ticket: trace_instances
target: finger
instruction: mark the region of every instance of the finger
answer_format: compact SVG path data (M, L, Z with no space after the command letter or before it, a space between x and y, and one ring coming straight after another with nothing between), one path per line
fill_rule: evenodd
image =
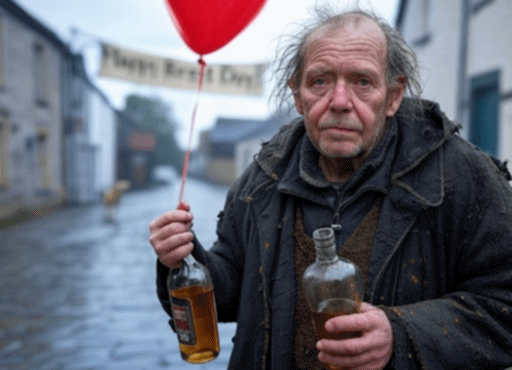
M162 241L162 244L171 247L168 249L175 249L185 244L191 243L193 240L194 236L192 232L187 231L179 233L170 236L166 239Z
M325 339L320 340L317 344L317 350L334 354L348 356L355 356L371 350L385 348L392 340L392 336L389 336L384 332L377 330L370 330L372 331L354 332L360 334L360 336L341 340Z
M166 265L170 267L173 267L190 253L192 252L193 248L193 236L191 232L187 232L171 236L167 239L162 241L155 246L155 250L159 259Z
M182 210L189 212L190 210L190 206L187 202L183 201L181 201L177 206L176 210L177 209Z
M168 224L167 224L160 228L154 231L151 236L155 239L160 240L164 240L174 235L185 233L192 235L190 228L191 222L187 223L177 222L173 222Z
M354 370L359 369L369 370L376 369L380 369L384 368L387 363L387 357L377 351L373 352L366 352L360 355L356 356L337 356L324 352L319 352L318 358L321 362L339 367L341 368Z
M180 245L189 242L193 239L193 234L189 230L187 224L181 223L172 223L164 226L154 230L150 232L149 241L158 255L161 255L162 253L166 253L170 250ZM182 240L180 243L180 240L172 237L181 234L186 234L182 236Z
M347 332L360 331L358 332L367 331L373 329L375 325L372 319L375 311L379 309L374 306L364 302L362 302L358 313L346 315L337 316L327 321L325 325L325 329L329 332L334 332L347 331Z
M152 231L161 227L166 224L171 222L172 218L171 212L167 212L163 214L152 220L149 226L150 231Z
M369 363L377 363L375 362L387 363L392 353L392 349L382 345L375 345L371 340L366 342L353 340L346 340L338 341L328 340L323 340L317 344L317 348L319 351L319 359L323 362L329 363L348 368L359 367Z
M193 244L192 242L184 244L172 250L167 254L163 254L158 256L158 258L162 264L172 269L180 267L183 259L192 252L193 248Z
M361 313L337 317L330 320L325 324L326 330L335 332L342 331L357 331L363 334L362 335L360 343L366 343L370 342L375 346L379 347L383 345L389 345L392 341L393 335L391 325L384 311L374 306L366 305Z
M180 254L175 255L174 250L187 244L193 245L192 243L194 236L189 230L175 234L167 232L164 236L160 233L155 233L150 236L150 242L157 256L165 265L169 266L178 260L182 259L184 256ZM178 224L183 230L185 226L182 224ZM175 224L168 226L171 227ZM189 253L193 247L191 247Z
M317 350L340 356L356 356L366 352L375 351L386 351L391 353L393 348L392 343L393 343L392 334L384 330L374 330L363 332L361 337L340 340L324 339L320 340L317 344Z
M341 332L360 332L367 331L372 329L373 325L366 316L366 313L357 313L359 314L344 315L335 317L329 320L325 324L325 328L328 332L332 333Z
M177 248L185 244L191 243L194 237L192 233L188 231L183 232L170 234L168 236L162 237L158 236L150 238L150 241L154 249L158 256L170 253L172 250Z
M152 231L162 227L167 224L174 222L179 222L188 223L193 220L193 214L185 210L175 210L173 211L164 213L155 219L150 223L150 230Z
M371 341L366 338L360 338L354 338L339 340L323 339L317 342L317 349L322 352L328 353L332 355L339 356L356 356L361 354L370 350L375 346Z

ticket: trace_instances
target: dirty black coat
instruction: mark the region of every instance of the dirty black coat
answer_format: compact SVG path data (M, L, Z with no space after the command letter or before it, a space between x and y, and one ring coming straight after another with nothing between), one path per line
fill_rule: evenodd
M372 247L367 301L383 308L392 324L394 340L394 354L387 368L396 369L500 369L512 365L512 193L503 173L489 157L455 134L456 130L435 104L425 102L422 110L411 111L406 100L394 119L398 131L398 141L388 188L383 199ZM294 249L294 214L291 199L314 199L316 195L306 187L301 189L282 182L282 177L293 155L298 155L295 146L306 133L301 120L285 128L264 146L253 164L230 190L217 226L218 240L208 252L195 240L194 256L207 265L213 275L219 320L238 322L229 369L293 369L293 359L295 296ZM166 268L158 262L158 296L169 314L169 300L165 285Z

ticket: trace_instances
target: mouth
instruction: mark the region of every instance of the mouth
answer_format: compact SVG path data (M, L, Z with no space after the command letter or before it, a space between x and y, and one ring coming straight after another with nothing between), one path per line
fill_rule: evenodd
M356 129L354 128L349 127L335 126L332 126L325 128L329 130L342 131L348 131L346 132L352 131L356 131Z
M357 134L359 131L358 129L351 127L331 126L321 129L329 133L331 133L337 135Z
M318 128L324 130L329 130L335 132L344 132L348 133L353 132L358 132L358 133L363 131L363 127L359 122L352 120L347 117L346 119L336 119L326 120L323 122L319 122Z

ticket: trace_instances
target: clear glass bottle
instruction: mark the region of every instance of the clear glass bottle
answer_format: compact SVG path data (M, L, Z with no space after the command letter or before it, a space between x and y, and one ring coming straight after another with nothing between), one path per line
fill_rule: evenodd
M313 320L318 340L325 338L330 339L342 339L359 336L358 332L327 333L324 326L327 320L335 316L352 314L359 311L364 290L359 268L349 260L339 258L337 254L333 228L325 227L314 231L313 236L316 252L316 261L305 269L302 279L302 282L306 298Z
M175 329L177 333L181 355L184 360L191 363L202 363L210 361L216 358L220 352L220 345L218 332L217 315L211 277L207 268L192 257L192 255L188 255L183 261L181 267L177 269L172 269L169 273L167 281Z

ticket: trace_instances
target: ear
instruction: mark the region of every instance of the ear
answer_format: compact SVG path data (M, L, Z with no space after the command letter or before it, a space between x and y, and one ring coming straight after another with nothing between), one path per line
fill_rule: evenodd
M406 89L407 83L407 78L404 76L398 76L392 84L388 91L387 104L386 116L389 117L393 116L397 111L400 106Z
M302 102L300 95L300 86L296 86L296 84L294 80L294 76L292 76L288 82L288 86L291 88L294 101L296 109L300 115L303 115L303 111Z

